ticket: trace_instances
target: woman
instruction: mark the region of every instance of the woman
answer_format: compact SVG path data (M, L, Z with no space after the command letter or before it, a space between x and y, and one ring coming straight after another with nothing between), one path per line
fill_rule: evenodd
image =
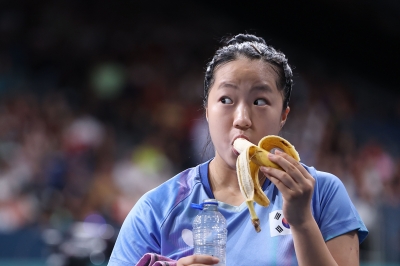
M328 173L321 172L297 162L286 154L278 151L270 155L270 160L280 165L285 171L263 167L260 168L260 182L271 203L268 207L255 206L263 231L256 233L251 223L245 201L238 184L235 165L238 154L233 147L233 141L239 137L245 138L254 143L267 135L278 135L288 116L290 109L288 105L292 86L292 72L283 54L266 45L264 39L251 35L238 34L217 51L213 59L208 64L204 83L205 97L204 102L211 139L215 149L215 158L195 167L184 171L143 196L134 207L123 224L110 260L109 265L134 265L146 253L157 253L174 265L212 265L218 262L216 258L202 255L193 255L191 229L191 223L198 212L190 207L190 203L200 203L206 198L216 198L219 202L219 209L228 222L227 265L359 265L359 243L364 240L368 232L349 198L343 185L338 178ZM274 231L273 223L270 213L277 214L288 223L283 235Z

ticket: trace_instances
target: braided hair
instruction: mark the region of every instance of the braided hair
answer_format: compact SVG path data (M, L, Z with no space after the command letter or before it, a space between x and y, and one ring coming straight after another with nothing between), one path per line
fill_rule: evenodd
M212 59L207 65L204 83L204 99L203 103L205 108L207 105L208 97L210 89L213 84L215 71L218 66L235 60L240 56L244 56L250 59L261 59L270 64L277 73L279 78L278 83L278 89L283 92L284 99L283 104L283 109L286 109L289 103L293 82L293 76L291 68L288 64L287 60L284 54L267 45L264 39L250 34L239 34L225 42L224 46L218 49Z

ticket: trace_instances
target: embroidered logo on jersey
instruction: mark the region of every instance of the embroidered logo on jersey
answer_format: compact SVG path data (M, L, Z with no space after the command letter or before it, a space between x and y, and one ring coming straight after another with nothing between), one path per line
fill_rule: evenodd
M182 238L183 240L188 246L193 247L193 234L191 230L187 229L183 229L182 232Z
M275 237L275 236L292 234L290 228L290 226L286 219L283 217L283 213L282 210L276 210L278 211L274 211L269 214L270 230L271 237Z

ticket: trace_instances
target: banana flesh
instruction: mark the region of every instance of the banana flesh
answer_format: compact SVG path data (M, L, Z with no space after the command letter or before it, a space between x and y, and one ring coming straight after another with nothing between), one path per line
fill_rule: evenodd
M239 138L234 141L234 147L240 154L237 159L236 164L236 168L240 190L242 194L246 199L246 203L250 213L252 222L256 232L261 232L260 222L254 208L254 202L255 202L262 206L267 207L270 202L268 198L263 191L258 177L259 167L261 166L265 166L283 170L280 166L272 162L268 158L268 153L273 149L278 148L292 157L296 160L300 161L299 155L293 146L286 140L278 136L270 135L261 139L257 146L243 138Z

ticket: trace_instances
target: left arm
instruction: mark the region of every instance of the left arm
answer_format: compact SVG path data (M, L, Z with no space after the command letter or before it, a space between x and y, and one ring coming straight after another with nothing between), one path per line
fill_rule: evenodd
M347 265L345 266L359 265L359 245L358 236L356 231L352 231L334 238L326 242L324 240L316 222L315 220L308 222L305 226L291 227L296 254L298 259L299 265Z
M315 180L300 163L284 153L278 151L274 154L270 154L269 159L282 167L285 171L267 167L261 167L260 169L275 185L282 194L284 200L283 207L284 216L289 222L293 236L294 245L299 265L359 265L358 250L358 237L356 231L349 232L332 239L325 243L323 236L312 214L310 206L315 184Z
M352 231L350 232L332 239L326 242L327 247L335 260L339 265L359 265L359 240L358 236L357 231Z

